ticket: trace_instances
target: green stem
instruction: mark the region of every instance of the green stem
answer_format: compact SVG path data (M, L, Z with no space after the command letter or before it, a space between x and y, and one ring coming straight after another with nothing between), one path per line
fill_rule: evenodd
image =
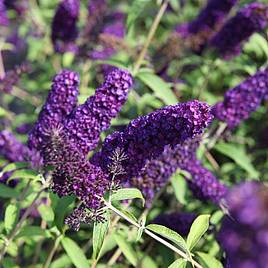
M186 260L194 264L196 268L203 268L200 264L190 258L189 257L186 253L174 246L151 231L144 227L144 233L145 233L149 236L167 247L173 251ZM104 202L105 204L107 208L108 208L125 220L136 227L136 228L140 229L141 227L139 224L127 216L119 210L112 205L112 204L105 201Z
M148 48L156 31L158 26L165 11L168 5L169 0L165 0L161 6L154 20L150 29L146 40L143 47L133 68L133 75L135 76L137 73L143 61L146 54Z

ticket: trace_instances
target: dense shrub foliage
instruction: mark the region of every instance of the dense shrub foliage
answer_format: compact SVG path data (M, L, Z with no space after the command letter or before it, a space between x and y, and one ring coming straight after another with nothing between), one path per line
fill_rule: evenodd
M267 112L268 84L268 0L187 0L0 0L0 249L0 267L7 268L80 268L129 267L152 268L268 268L268 144L267 140L268 120Z

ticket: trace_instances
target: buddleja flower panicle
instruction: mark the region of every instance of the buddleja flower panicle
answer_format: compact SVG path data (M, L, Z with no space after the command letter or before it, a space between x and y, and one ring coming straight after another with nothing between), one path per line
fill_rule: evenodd
M197 135L202 133L203 129L208 126L212 119L209 106L207 104L197 101L191 101L186 103L182 103L175 105L165 107L149 114L145 116L141 116L131 121L124 131L120 132L115 132L107 137L104 142L101 152L95 155L92 161L99 166L100 164L105 171L111 162L110 156L116 148L120 148L127 155L128 159L122 162L123 167L126 172L123 176L129 179L135 176L139 176L148 161L158 157L164 150L166 145L173 147L177 144L183 143L186 139L195 137Z
M62 122L66 116L70 114L72 110L76 107L77 101L79 81L79 77L77 73L68 70L64 70L54 77L51 89L49 93L46 101L40 113L37 121L33 129L29 135L28 143L30 148L33 148L39 150L41 149L44 143L44 139L46 139L47 132L49 133L53 128L57 128L58 124Z
M9 24L9 20L8 20L6 8L4 2L4 0L0 0L0 26L7 26Z
M248 118L252 112L254 112L260 105L263 99L267 98L268 94L268 68L258 71L255 75L251 76L234 88L227 91L224 96L224 100L222 102L218 102L213 108L213 113L217 119L226 123L227 123L229 129L232 129L239 125L242 121Z
M212 39L210 43L222 57L228 59L240 53L243 42L247 40L252 34L256 32L260 32L267 26L268 22L268 5L263 3L254 2L254 3L249 4L240 9L236 15L227 21L225 25L221 29Z
M79 15L80 5L80 0L62 0L59 4L53 19L52 26L52 30L51 37L54 48L56 52L63 53L69 51L76 53L78 49L75 43L75 41L78 35L77 23Z
M230 216L225 216L223 220L221 229L218 238L221 245L225 251L228 264L231 268L235 267L239 268L246 267L254 267L258 268L267 266L267 259L268 245L267 241L268 223L268 188L260 182L246 182L234 187L228 194L227 198L226 198Z
M127 70L115 69L107 75L103 84L96 90L95 95L88 98L86 102L75 109L65 121L65 127L69 134L73 142L77 143L80 150L86 155L87 155L89 151L94 149L98 144L101 132L109 128L110 124L112 118L116 117L122 106L125 102L133 82L131 75Z

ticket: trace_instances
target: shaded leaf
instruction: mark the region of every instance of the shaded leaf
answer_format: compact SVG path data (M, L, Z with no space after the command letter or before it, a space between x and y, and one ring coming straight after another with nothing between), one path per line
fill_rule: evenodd
M103 222L96 222L94 223L93 234L93 255L92 257L94 260L99 258L100 252L103 246L103 245L105 238L106 235L109 228L109 218L108 213L109 215L108 211L106 214L106 218L107 220Z
M190 251L191 250L192 250L197 243L198 243L200 239L208 229L209 225L209 221L210 215L199 215L194 221L192 225L189 233L187 237L187 245Z
M6 209L5 212L4 224L6 232L8 233L14 228L16 223L18 219L19 211L19 207L17 205L13 204L9 204Z
M188 262L183 259L179 259L175 261L167 268L185 268L187 263Z
M80 247L71 239L67 237L64 237L61 241L61 243L67 254L71 260L75 267L80 268L88 268L89 266L89 262L84 254L84 253Z
M118 234L114 234L114 237L119 247L123 253L124 255L131 264L132 264L135 268L138 262L138 257L136 253L132 247L130 243L127 242L125 238Z
M138 79L139 79L150 88L151 88L156 96L160 99L167 105L169 105L176 104L178 101L176 96L171 89L171 88L170 84L165 82L164 80L153 73L149 72L139 72L137 75Z
M142 200L144 206L145 201L141 192L141 191L135 188L123 188L118 190L114 193L112 195L112 201L117 201L122 200L133 199L138 198Z
M249 173L250 176L255 179L259 177L259 174L252 164L250 159L245 150L245 149L237 144L218 143L214 148L221 153L235 161L239 166Z
M214 257L206 253L201 252L197 252L197 253L201 260L203 264L203 267L206 268L223 268L223 266L220 261L219 261Z

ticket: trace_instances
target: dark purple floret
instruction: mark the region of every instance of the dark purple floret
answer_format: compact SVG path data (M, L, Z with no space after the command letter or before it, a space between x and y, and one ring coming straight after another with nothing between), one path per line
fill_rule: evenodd
M0 26L7 26L9 24L9 20L8 20L6 8L4 4L4 0L0 0Z
M46 133L63 121L66 116L70 114L72 110L76 107L77 101L78 90L79 82L79 78L78 74L72 71L64 70L54 77L52 87L50 91L45 104L42 109L40 113L37 121L33 129L30 134L28 143L30 148L34 148L40 150L44 142L45 137Z
M220 0L222 1L214 0L209 0L206 5L201 11L196 19L192 21L188 24L188 29L189 33L194 34L195 34L201 31L209 31L214 30L217 25L223 21L225 17L236 3L238 1L236 0Z
M54 16L52 24L52 32L51 36L55 51L61 53L68 51L77 52L77 47L75 41L78 35L77 23L79 15L80 4L80 0L63 0L59 5Z
M196 159L192 159L188 166L188 167L184 169L189 172L192 178L187 180L189 187L193 193L196 198L205 202L209 200L216 204L220 204L220 201L224 198L226 194L228 189L224 184L220 183L213 173L204 167L200 161Z
M266 4L256 2L248 5L239 10L237 14L229 20L226 23L218 33L212 38L211 42L211 46L215 48L221 56L227 59L240 53L243 42L247 40L253 33L262 31L266 26L268 22L268 5Z
M128 93L133 83L130 73L125 70L115 69L107 75L104 82L96 91L95 95L88 98L84 104L77 107L65 121L65 127L69 133L72 141L77 144L78 148L85 155L87 155L89 151L94 149L98 144L101 132L109 128L112 117L113 118L117 115L127 98Z
M226 194L227 187L219 182L215 176L207 169L203 165L201 161L196 158L196 151L200 143L200 137L195 139L188 139L183 144L175 146L174 148L167 146L164 151L159 157L148 162L144 170L141 175L131 178L129 184L141 190L146 199L146 205L149 206L154 196L168 181L178 168L190 173L191 177L187 179L188 184L195 197L205 202L210 201L216 204L219 204Z
M162 225L174 231L183 236L187 236L190 230L192 224L196 217L196 214L192 213L173 212L175 213L165 214L161 214L155 218L152 222L153 224L157 224Z
M27 146L26 146L19 141L17 139L12 133L6 130L4 130L0 132L0 155L7 159L8 161L13 162L20 162L25 160L25 156L28 154L28 150Z
M226 200L230 216L225 216L222 225L218 238L219 241L226 253L226 257L230 268L263 268L267 267L268 259L268 187L259 182L247 182L233 188L228 195Z
M207 42L218 28L221 26L225 18L234 5L236 4L237 0L220 0L222 1L214 0L209 0L206 6L202 9L197 17L193 21L179 25L175 29L175 33L179 34L180 37L184 39L181 43L185 43L184 46L192 48L195 51L199 52L203 49Z
M213 113L217 119L226 123L230 129L234 128L240 124L240 122L248 118L252 112L254 112L260 105L262 100L268 96L268 67L265 70L257 72L255 75L251 76L234 88L226 92L223 101L216 104L213 108Z
M43 157L45 166L51 166L54 168L52 176L52 190L60 196L64 196L74 194L80 199L86 207L92 210L96 210L100 207L102 203L101 199L108 188L109 181L108 180L107 175L102 172L101 169L91 164L79 150L78 151L77 145L70 141L62 125L58 125L58 128L52 128L49 135L47 137L41 153Z
M88 9L88 17L84 32L84 34L86 38L91 40L91 41L96 39L99 31L103 24L104 19L108 8L106 1L107 0L89 0Z
M2 78L0 78L0 92L5 92L3 93L9 94L12 92L13 86L16 86L19 82L22 74L28 72L30 69L28 64L23 64L19 66L17 66L13 69L6 72L4 77Z
M186 103L182 103L175 105L165 107L149 114L145 116L141 116L131 121L124 131L120 132L115 132L106 138L101 152L96 155L93 161L98 162L105 169L107 169L111 163L111 158L112 152L118 148L126 154L127 160L123 161L122 164L125 171L124 178L129 179L135 176L139 176L147 161L159 157L163 152L167 144L173 147L178 144L183 143L186 139L195 137L196 135L201 134L204 128L206 128L212 119L209 106L205 103L197 101L191 101Z
M0 156L2 156L10 162L29 162L30 166L35 169L37 169L41 166L42 162L40 155L37 151L33 150L30 150L27 146L22 143L10 132L6 130L4 130L0 132Z
M33 128L33 124L29 123L24 123L20 124L20 125L16 127L16 132L19 134L28 134L31 130Z

